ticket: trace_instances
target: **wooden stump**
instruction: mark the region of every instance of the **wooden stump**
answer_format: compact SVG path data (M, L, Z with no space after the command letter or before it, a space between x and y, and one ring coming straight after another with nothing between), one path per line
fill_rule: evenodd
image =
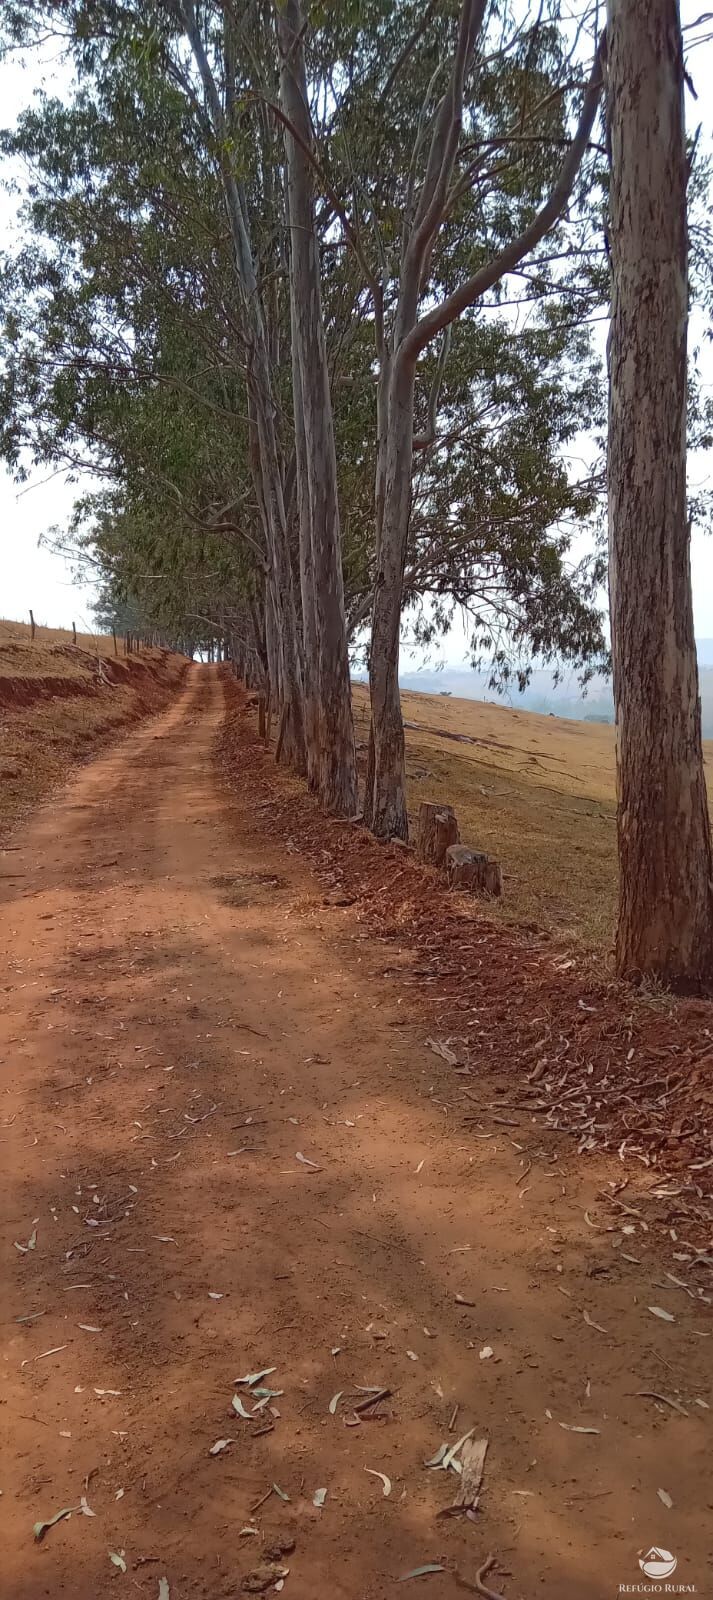
M475 894L487 897L499 897L502 893L502 873L500 863L481 852L475 852L457 843L449 846L446 852L446 868L449 887L462 889Z
M423 802L419 810L417 841L417 856L422 861L438 867L443 867L448 848L457 844L459 837L458 825L452 806Z

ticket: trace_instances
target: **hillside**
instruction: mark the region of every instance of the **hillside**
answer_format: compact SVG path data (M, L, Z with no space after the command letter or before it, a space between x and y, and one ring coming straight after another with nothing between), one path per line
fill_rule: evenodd
M576 672L565 669L559 681L554 682L551 668L535 668L526 689L520 694L513 685L502 698L490 686L489 671L478 671L466 666L454 667L446 666L442 669L406 670L399 675L402 689L442 696L451 696L485 701L519 710L537 712L587 722L614 723L614 713L611 678L596 674L583 692ZM698 662L703 734L705 738L713 738L713 640L703 638L696 641Z
M511 709L502 705L405 691L402 696L407 732L408 809L415 819L421 800L449 801L457 812L463 842L501 858L506 881L504 900L495 910L498 917L534 922L569 939L600 947L608 945L614 924L617 877L615 830L615 778L614 729L610 726ZM366 741L368 694L363 685L354 685L358 738ZM713 745L705 746L709 788L713 777Z
M162 650L147 649L129 657L115 656L112 637L78 634L76 646L69 631L38 628L33 642L28 625L0 620L0 838L4 838L15 823L73 769L131 725L163 709L185 675L187 660Z

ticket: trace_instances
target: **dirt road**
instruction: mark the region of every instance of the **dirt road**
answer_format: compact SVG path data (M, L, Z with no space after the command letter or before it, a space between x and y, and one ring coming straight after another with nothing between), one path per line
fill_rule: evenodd
M444 1600L470 1587L489 1553L497 1558L482 1587L516 1600L600 1600L643 1581L638 1555L656 1544L677 1556L676 1582L710 1593L711 1328L707 1306L664 1275L691 1277L630 1215L616 1237L598 1221L597 1192L612 1176L506 1110L477 1137L454 1112L454 1072L428 1050L400 987L378 975L384 961L346 907L330 906L301 863L261 833L259 808L243 814L221 786L211 759L223 701L217 673L194 667L183 695L167 714L85 769L15 840L0 862L0 941L4 954L0 1017L0 1254L3 1278L0 1509L3 1593L15 1600L93 1600L111 1593L230 1600L277 1537L289 1600L379 1600L413 1591ZM469 1430L490 1441L479 1511L440 1518L461 1487L458 1475L423 1463ZM35 1543L32 1524L76 1508ZM374 1409L361 1410L368 1386L390 1391ZM267 1367L261 1398L240 1380ZM397 1583L424 1564L442 1570Z

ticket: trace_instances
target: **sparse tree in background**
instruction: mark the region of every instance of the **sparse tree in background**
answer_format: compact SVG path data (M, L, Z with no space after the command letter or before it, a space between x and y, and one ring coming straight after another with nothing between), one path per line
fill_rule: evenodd
M622 975L654 975L675 988L693 990L713 984L713 864L702 747L690 566L690 536L686 492L686 426L688 305L687 160L684 126L684 69L678 0L608 0L607 117L611 159L610 235L612 266L609 443L610 596L617 739L620 899L616 946L617 968Z

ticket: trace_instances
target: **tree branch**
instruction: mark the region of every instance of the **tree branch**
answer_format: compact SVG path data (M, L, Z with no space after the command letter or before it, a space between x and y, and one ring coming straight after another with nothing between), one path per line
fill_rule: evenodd
M429 395L427 425L423 432L414 436L413 441L413 447L414 451L426 450L436 442L436 427L438 400L440 395L443 377L450 349L451 335L451 324L444 331L444 335Z
M599 104L603 79L602 70L606 37L602 35L595 56L581 111L579 124L564 161L557 181L548 199L524 232L416 324L404 340L399 351L399 359L415 362L421 352L433 339L504 277L535 247L560 217L570 197L583 156L587 147Z
M421 21L401 50L391 70L381 93L383 100L387 99L404 65L427 29L429 25L437 6L438 0L429 0Z

